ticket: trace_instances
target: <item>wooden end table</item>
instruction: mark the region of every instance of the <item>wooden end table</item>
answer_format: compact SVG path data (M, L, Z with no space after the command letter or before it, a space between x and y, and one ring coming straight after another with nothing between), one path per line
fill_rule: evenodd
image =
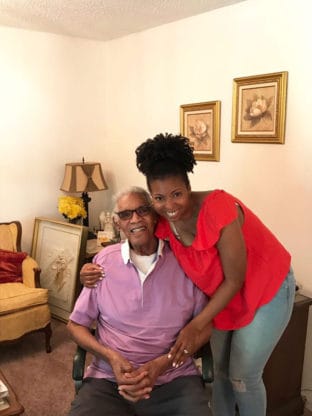
M0 378L2 381L7 387L9 391L9 402L10 406L6 409L0 410L0 416L13 416L20 415L24 413L24 408L19 402L17 398L16 394L11 386L5 377L1 370L0 371Z
M272 353L270 358L264 369L263 378L267 393L267 416L299 416L304 414L304 400L301 394L301 388L304 358L309 308L312 303L312 299L304 296L300 294L296 294L293 312L287 327Z

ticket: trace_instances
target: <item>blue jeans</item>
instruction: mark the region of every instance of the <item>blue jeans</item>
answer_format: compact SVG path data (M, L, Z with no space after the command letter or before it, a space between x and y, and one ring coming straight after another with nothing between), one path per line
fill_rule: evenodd
M274 298L267 304L259 308L252 322L248 325L238 330L224 331L214 329L211 339L211 345L214 364L214 376L212 400L213 416L235 416L235 404L239 405L239 416L266 416L266 392L262 377L264 367L288 323L292 313L295 291L295 281L292 268Z

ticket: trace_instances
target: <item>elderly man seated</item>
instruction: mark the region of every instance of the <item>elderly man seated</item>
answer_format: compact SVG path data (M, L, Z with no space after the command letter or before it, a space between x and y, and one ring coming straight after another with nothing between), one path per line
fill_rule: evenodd
M83 288L68 322L68 329L76 342L96 357L87 370L82 386L72 404L69 416L89 415L96 416L209 416L208 402L202 380L186 349L184 362L180 365L174 364L168 354L180 331L206 305L207 299L184 274L166 242L157 239L154 235L157 218L146 190L134 187L117 194L115 209L115 222L127 239L124 243L108 246L95 256L94 263L105 268L105 278L97 283L96 288ZM211 327L201 333L200 345L206 344L211 332ZM97 333L94 337L89 330L95 320L97 324ZM91 269L99 266L90 264Z

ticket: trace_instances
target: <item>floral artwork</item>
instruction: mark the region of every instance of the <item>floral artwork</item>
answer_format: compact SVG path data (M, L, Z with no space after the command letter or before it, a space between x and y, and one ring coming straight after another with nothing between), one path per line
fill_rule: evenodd
M274 131L274 121L275 105L276 103L274 93L274 86L263 86L265 87L249 88L242 88L241 93L241 109L242 113L240 119L239 132L249 132L256 131L267 132Z
M54 283L55 291L59 294L65 286L67 281L71 278L71 273L70 264L74 259L73 253L67 252L62 250L58 253L56 253L51 263L50 267L53 271L54 276L53 283Z
M274 96L268 97L261 95L254 94L253 99L246 99L246 103L245 114L242 120L248 122L249 129L259 128L258 124L261 123L263 124L263 130L271 130L273 127L272 123L274 122L273 117L274 111L272 111L271 106L272 106L274 110Z
M233 108L232 139L233 142L276 143L284 143L286 102L287 72L268 74L259 76L240 78L234 79L233 98Z
M272 116L268 109L271 103L273 97L269 98L271 99L266 99L262 94L259 98L256 94L252 100L249 104L247 109L246 110L247 114L244 118L250 120L255 123L260 119L264 117L265 119L268 115L270 120L272 120Z
M211 120L212 116L211 111L203 113L195 114L189 114L187 117L187 124L188 128L187 135L193 147L196 152L203 151L211 153L212 151L212 129Z
M220 118L220 101L216 101L214 102L209 102L193 104L189 104L180 106L180 116L181 134L189 139L194 151L195 159L202 160L219 161L219 144L220 136L219 138Z
M35 218L34 234L32 248L32 256L38 263L41 269L41 283L42 287L49 289L49 304L52 315L62 320L66 321L70 314L77 294L77 290L79 282L79 271L82 265L86 249L86 245L88 232L87 227L79 226L68 223L50 219L42 218Z

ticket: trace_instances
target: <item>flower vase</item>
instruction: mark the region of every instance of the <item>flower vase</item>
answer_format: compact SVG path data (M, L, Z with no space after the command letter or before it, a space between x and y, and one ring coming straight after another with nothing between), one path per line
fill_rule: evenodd
M81 225L82 221L82 217L76 217L78 218L69 219L69 223L74 224Z

